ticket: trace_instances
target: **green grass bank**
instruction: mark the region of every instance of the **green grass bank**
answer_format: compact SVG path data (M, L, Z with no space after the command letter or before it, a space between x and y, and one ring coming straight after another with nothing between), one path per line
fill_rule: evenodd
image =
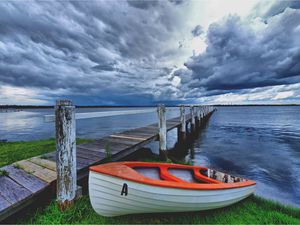
M300 209L293 208L276 203L256 196L252 196L241 202L225 208L214 210L187 213L159 214L146 214L125 216L112 218L108 218L97 215L93 210L89 201L89 197L85 195L80 199L69 209L62 213L54 200L46 208L42 208L32 212L29 212L21 218L18 218L16 222L23 224L300 224ZM48 139L46 140L24 142L16 142L0 143L0 167L17 161L53 151L55 148L55 139ZM77 139L77 143L81 143L91 141L88 139Z
M54 151L56 147L55 146L55 141L54 137L49 139L43 140L30 141L10 142L0 142L0 167L14 163L14 162L33 157L39 155ZM76 140L77 144L83 143L86 142L91 141L91 139L81 139L81 138Z

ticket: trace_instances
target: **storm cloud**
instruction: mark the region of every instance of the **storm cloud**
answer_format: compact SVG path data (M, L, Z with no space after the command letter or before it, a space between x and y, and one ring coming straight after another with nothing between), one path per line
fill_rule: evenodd
M161 96L170 97L176 89L170 79L170 73L174 65L171 57L178 55L183 51L175 47L178 42L181 23L179 19L174 19L179 14L176 3L168 2L146 1L142 2L138 1L119 2L115 1L81 2L76 1L68 2L18 2L10 1L0 3L0 50L0 80L2 84L19 87L38 88L46 90L55 95L56 91L62 90L69 95L87 95L103 97L103 93L111 92L122 100L122 96L135 96L133 103L140 94L142 100L146 96L150 101ZM165 85L164 89L160 90L160 85Z
M271 17L264 21L255 19L257 21L242 20L239 16L233 15L228 16L224 21L212 24L209 27L206 38L207 47L205 52L199 55L190 58L185 65L190 74L188 79L184 78L188 72L184 71L176 73L181 77L183 82L190 87L200 87L204 88L208 91L219 90L220 92L241 89L245 89L286 84L292 84L300 82L300 10L287 8L284 11Z

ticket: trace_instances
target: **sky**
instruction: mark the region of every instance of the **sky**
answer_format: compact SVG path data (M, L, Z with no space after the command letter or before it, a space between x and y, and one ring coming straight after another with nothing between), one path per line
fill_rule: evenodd
M47 105L53 105L57 99L69 99L78 105L154 105L159 103L176 104L300 104L300 1L281 1L231 0L185 1L181 0L141 1L126 0L120 1L27 1L0 1L0 104Z

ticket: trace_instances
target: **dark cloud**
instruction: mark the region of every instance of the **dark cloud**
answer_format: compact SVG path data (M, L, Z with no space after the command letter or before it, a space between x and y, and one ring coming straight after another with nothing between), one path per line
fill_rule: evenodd
M169 0L170 2L176 5L180 5L185 3L186 2L188 1L180 0Z
M300 1L296 0L298 1L278 1L274 4L271 7L264 15L264 17L268 18L280 14L284 12L286 8L299 9L300 9Z
M103 98L103 93L113 92L117 96L126 96L130 98L134 95L147 97L150 101L158 96L168 97L169 89L175 89L169 79L169 74L173 66L171 58L180 52L172 43L177 46L182 24L176 16L175 5L168 2L148 1L110 1L105 4L96 1L84 2L80 1L40 2L31 1L27 2L0 2L0 84L19 87L36 88L49 91L49 95L53 92L63 92L67 95L79 95L84 94ZM164 90L159 90L158 86L164 82L169 83ZM151 8L154 10L139 10Z
M147 9L157 6L159 2L158 0L127 0L128 4L133 7L141 9Z
M229 91L243 89L285 84L291 84L300 82L300 21L300 10L286 8L282 13L268 19L268 24L261 28L253 29L246 21L242 21L238 16L229 16L221 22L215 23L210 26L207 33L207 48L204 53L190 58L185 64L186 70L177 71L176 74L182 78L183 85L193 88L206 88L207 94L212 91L217 92L224 93L224 90Z
M199 36L203 33L203 28L199 25L198 25L190 32L192 33L194 37Z

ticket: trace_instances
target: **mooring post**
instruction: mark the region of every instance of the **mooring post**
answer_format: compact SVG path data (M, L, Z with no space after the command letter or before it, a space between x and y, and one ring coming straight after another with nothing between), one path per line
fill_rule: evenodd
M59 206L62 211L72 205L76 196L77 182L76 159L76 136L75 113L75 107L71 101L67 100L57 100L55 108L56 123L55 121L56 129L56 157L57 179L57 199Z
M166 116L165 114L166 110L164 105L163 104L158 106L158 114L159 120L158 124L159 130L159 144L160 154L161 158L166 159L167 159L166 150L167 152L167 135L166 120Z
M186 138L186 120L185 111L185 107L186 106L182 105L180 107L180 118L181 124L179 128L177 129L179 129L178 136L178 142L184 141Z
M187 119L186 122L185 126L186 128L185 127L186 133L186 137L190 131L189 126L190 121L189 123L190 119L190 117L189 119L190 114L186 114L189 116L185 119ZM184 107L188 107L188 105L184 105Z
M198 105L197 107L196 105L196 117L197 121L196 119L196 124L197 128L199 128L201 123L200 111L200 107L202 107Z
M195 118L194 111L194 107L192 104L190 107L191 121L191 127L192 133L195 129Z

